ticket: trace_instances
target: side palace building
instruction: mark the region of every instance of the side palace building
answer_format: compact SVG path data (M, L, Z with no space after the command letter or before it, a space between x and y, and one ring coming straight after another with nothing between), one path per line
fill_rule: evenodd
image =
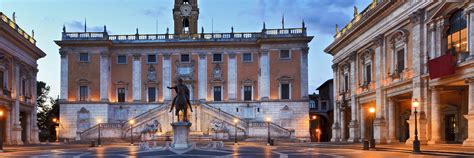
M172 130L170 125L176 118L168 111L175 93L165 87L175 85L178 78L182 78L191 91L190 95L194 109L190 114L192 136L220 136L227 137L234 132L234 120L238 119L237 128L239 137L267 137L267 119L271 120L271 136L309 139L308 84L308 44L313 37L307 35L304 21L301 27L295 28L267 29L264 23L262 31L249 33L239 33L232 31L228 33L204 33L204 28L198 29L199 10L197 0L175 0L173 12L174 22L174 34L139 34L138 29L135 35L109 35L104 25L104 32L67 32L65 27L61 39L55 42L60 46L61 64L61 77L60 114L61 126L60 137L68 139L84 139L97 137L97 124L103 128L103 138L125 138L130 136L129 121L134 120L133 136L138 136L151 128L156 135L169 134Z
M358 142L368 138L370 126L374 126L374 135L377 143L388 143L405 142L410 145L414 139L415 119L417 119L419 137L421 144L459 143L468 146L474 146L474 2L467 0L449 1L415 0L374 0L366 9L359 13L355 7L353 20L341 30L337 29L334 41L324 51L333 56L335 110L332 139L333 142L343 141ZM374 114L368 112L369 106L376 109ZM413 103L419 103L419 107L415 107ZM415 109L418 114L415 118Z
M36 102L37 98L36 79L38 71L38 67L37 60L47 55L36 46L36 41L33 36L35 34L30 35L17 25L15 19L15 13L13 13L12 20L0 11L0 127L2 140L6 144L12 145L35 144L39 143L39 130L37 124L37 107Z

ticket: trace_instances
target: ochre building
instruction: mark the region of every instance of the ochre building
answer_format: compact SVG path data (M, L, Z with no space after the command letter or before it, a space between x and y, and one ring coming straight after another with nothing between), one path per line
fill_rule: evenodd
M271 135L277 137L285 137L309 139L308 97L308 44L313 37L307 35L304 23L296 28L267 29L265 23L259 32L239 33L230 28L230 33L204 33L204 28L198 29L199 10L197 0L176 0L173 11L174 21L174 34L168 31L164 34L143 34L139 33L128 35L109 35L104 25L104 32L67 32L64 27L61 40L55 42L60 46L61 62L61 71L60 118L61 126L60 137L70 139L84 139L97 137L97 125L101 124L104 138L125 138L130 136L130 120L135 121L133 135L138 137L145 132L161 135L170 134L171 128L170 123L177 120L169 111L170 102L176 94L165 87L176 85L176 79L181 78L191 91L190 97L195 111L189 114L192 125L192 135L229 138L234 130L234 120L238 120L237 127L239 137L267 137L267 118L270 119Z

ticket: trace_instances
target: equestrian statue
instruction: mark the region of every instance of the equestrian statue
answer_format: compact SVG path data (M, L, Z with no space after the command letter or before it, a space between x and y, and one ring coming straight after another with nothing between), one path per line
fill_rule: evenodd
M189 105L189 107L191 112L193 112L192 107L190 101L190 92L186 85L183 84L183 81L180 77L178 80L178 84L173 87L166 87L169 89L174 89L176 93L175 99L174 97L169 113L170 111L171 113L174 107L175 109L175 114L178 118L178 121L180 121L180 119L179 112L182 111L183 117L183 121L185 122L189 122L187 116L187 109Z

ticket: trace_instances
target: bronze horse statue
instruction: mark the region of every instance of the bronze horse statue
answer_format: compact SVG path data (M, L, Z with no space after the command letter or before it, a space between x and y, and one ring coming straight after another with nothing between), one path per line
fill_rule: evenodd
M192 107L190 101L190 92L186 85L183 84L183 80L182 79L178 79L178 83L176 86L172 87L166 87L169 89L174 89L176 93L176 95L174 99L173 100L170 111L168 112L172 112L173 108L175 108L175 114L178 118L178 122L180 120L179 117L179 111L182 111L183 113L183 121L188 122L187 113L187 109L189 105L189 107L191 112L193 112Z

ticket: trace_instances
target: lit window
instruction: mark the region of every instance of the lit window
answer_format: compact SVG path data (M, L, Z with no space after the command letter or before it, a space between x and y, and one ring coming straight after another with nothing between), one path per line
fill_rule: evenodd
M459 10L455 12L454 12L450 18L449 21L449 28L447 31L447 46L449 51L453 53L464 53L468 51L467 48L467 22L465 17L463 14L463 10Z

